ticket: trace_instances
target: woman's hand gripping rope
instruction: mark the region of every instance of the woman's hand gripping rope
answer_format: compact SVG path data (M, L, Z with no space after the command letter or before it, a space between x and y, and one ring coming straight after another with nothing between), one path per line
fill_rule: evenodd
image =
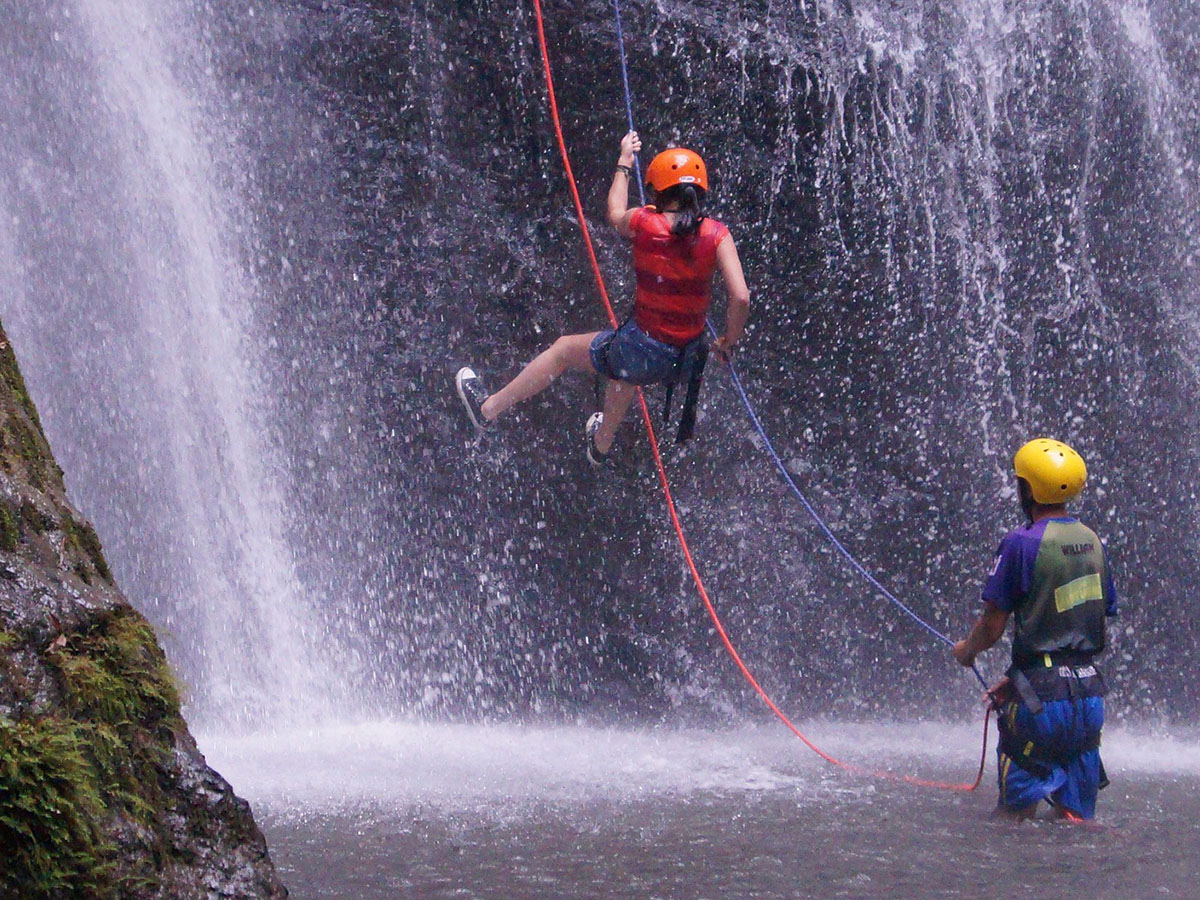
M630 130L622 139L620 143L620 153L618 162L618 166L630 169L633 167L636 155L641 152L642 144L641 139L636 131Z

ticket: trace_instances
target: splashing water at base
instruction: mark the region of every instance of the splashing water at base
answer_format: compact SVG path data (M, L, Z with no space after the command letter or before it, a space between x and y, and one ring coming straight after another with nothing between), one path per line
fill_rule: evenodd
M1198 835L1200 752L1189 736L1157 736L1117 730L1106 736L1105 754L1113 785L1101 795L1099 827L1072 827L1045 820L1017 825L989 821L996 793L990 776L975 794L950 794L844 776L774 729L630 731L581 727L457 726L378 722L319 731L284 733L240 740L202 739L208 756L255 804L295 897L370 900L395 897L954 897L1003 898L1040 890L1046 896L1130 897L1191 895L1185 862ZM922 723L855 725L820 722L809 727L832 751L868 765L885 760L897 771L959 779L972 768L978 739L975 726Z

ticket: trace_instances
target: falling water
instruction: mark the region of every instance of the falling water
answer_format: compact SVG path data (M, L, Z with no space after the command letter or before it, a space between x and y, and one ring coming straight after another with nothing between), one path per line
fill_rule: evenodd
M308 637L313 612L285 537L287 506L279 487L280 467L270 433L270 375L262 370L253 309L258 288L237 257L242 211L224 185L231 149L180 70L196 62L169 4L84 0L69 3L5 4L6 40L0 55L6 94L0 155L0 229L4 250L2 313L79 506L98 521L122 587L162 625L192 690L190 704L203 717L260 722L264 716L290 718L321 703L321 661Z
M1100 897L1189 890L1197 762L1190 746L1200 692L1187 664L1200 642L1192 605L1197 522L1200 78L1198 7L1172 0L799 0L624 0L635 113L648 150L689 143L710 162L713 214L732 226L753 288L754 327L738 356L744 380L787 464L842 539L896 592L944 631L967 628L994 545L1016 521L1007 454L1036 432L1065 438L1083 450L1093 475L1079 513L1105 537L1124 603L1104 665L1112 685L1105 753L1115 780L1101 807L1117 832L1023 831L1031 865L1019 874L980 822L994 794L947 797L839 777L781 733L746 727L762 711L714 642L666 526L639 424L624 425L610 470L593 474L578 446L594 386L568 377L478 441L465 426L448 379L469 361L495 385L559 334L603 325L549 129L528 3L430 0L0 0L0 308L76 503L95 521L120 583L163 629L212 759L260 804L300 896L381 897L455 889L464 896L741 895L957 896L946 871L967 871L980 898L1037 890L1041 871L1070 872L1069 891ZM776 481L722 373L708 377L697 439L666 461L692 547L732 637L781 707L860 763L959 779L976 752L974 682L847 571ZM550 42L568 141L614 297L631 290L627 247L604 229L601 212L624 116L609 0L547 4ZM1121 862L1102 886L1077 859ZM229 723L276 726L230 738Z
M611 715L739 717L752 701L710 640L654 494L637 425L624 428L613 470L597 479L579 459L577 430L594 395L586 380L567 379L478 444L464 429L446 378L463 361L499 381L557 334L601 325L549 133L528 9L481 0L463 17L434 2L53 2L35 7L4 0L1 307L76 499L97 524L122 585L164 627L197 706L234 719L320 710L324 697L354 694L373 711L461 716ZM1186 718L1197 688L1160 657L1188 621L1198 428L1186 413L1196 393L1196 21L1192 10L1165 2L725 3L627 2L634 107L650 150L676 140L696 144L714 169L713 210L739 238L755 297L754 329L741 357L747 384L786 460L834 527L885 582L945 631L964 628L992 547L1014 518L1006 455L1032 432L1052 432L1080 445L1095 475L1080 512L1106 536L1127 603L1110 658L1121 715ZM719 372L709 379L699 440L669 458L690 537L727 623L781 702L798 712L926 711L931 696L960 712L972 701L943 653L888 614L780 492ZM590 213L598 212L623 114L609 5L598 1L548 16L567 134ZM630 289L626 248L599 228L601 256L617 298Z

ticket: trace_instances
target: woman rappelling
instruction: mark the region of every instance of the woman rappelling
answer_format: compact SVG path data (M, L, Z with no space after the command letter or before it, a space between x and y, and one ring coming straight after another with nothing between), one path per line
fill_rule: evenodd
M725 332L711 347L720 358L727 359L744 332L749 312L749 293L734 241L726 227L702 212L709 181L704 162L696 153L679 147L656 155L645 173L652 205L628 209L628 194L635 156L642 146L636 131L630 131L621 141L619 158L607 199L607 219L621 236L631 241L637 285L632 314L618 329L561 336L501 389L490 396L471 367L461 367L456 376L457 391L475 428L483 429L512 406L541 392L567 369L600 375L607 379L603 413L594 413L586 422L587 459L597 468L606 461L617 430L633 398L636 386L689 382L690 412L685 405L685 422L690 423L706 350L703 336L715 272L720 271L728 296ZM683 438L691 427L680 427Z

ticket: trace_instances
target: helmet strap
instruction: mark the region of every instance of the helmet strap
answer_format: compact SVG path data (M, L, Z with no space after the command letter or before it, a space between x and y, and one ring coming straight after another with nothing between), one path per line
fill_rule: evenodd
M1026 479L1019 477L1017 479L1018 492L1021 509L1029 524L1033 524L1035 515L1035 508L1038 504L1033 497L1031 487Z
M1066 514L1066 508L1065 503L1057 503L1047 504L1039 502L1034 498L1029 484L1025 479L1018 477L1018 491L1021 508L1027 520L1028 524L1032 525L1044 518L1059 516Z

